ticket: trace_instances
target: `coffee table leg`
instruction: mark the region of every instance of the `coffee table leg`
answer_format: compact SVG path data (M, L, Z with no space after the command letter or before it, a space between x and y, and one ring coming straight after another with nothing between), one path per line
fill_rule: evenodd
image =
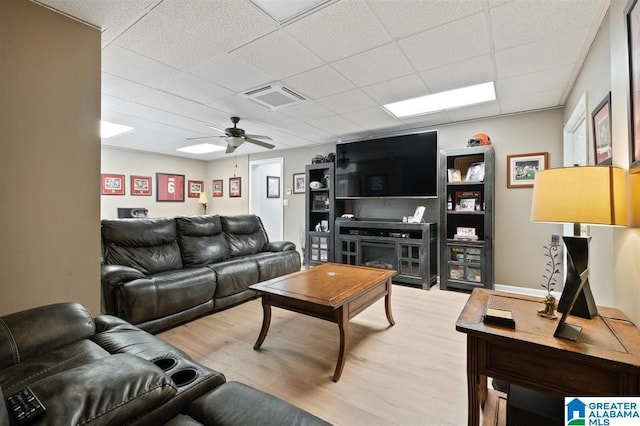
M265 339L270 325L271 315L271 305L267 301L265 296L263 294L262 298L263 316L263 321L261 330L257 340L254 346L254 350L258 350L261 346Z
M348 345L348 314L347 310L343 307L339 308L338 317L338 324L340 332L340 347L339 354L335 370L333 377L333 381L336 382L340 379L344 365L346 360L345 355L346 349Z
M392 283L390 278L387 283L387 293L385 297L385 308L387 319L391 326L395 325L395 321L392 315L391 306L391 293Z

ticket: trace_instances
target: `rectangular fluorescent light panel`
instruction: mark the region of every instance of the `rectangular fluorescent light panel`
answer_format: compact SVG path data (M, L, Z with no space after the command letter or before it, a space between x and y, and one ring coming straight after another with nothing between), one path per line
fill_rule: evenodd
M225 150L225 148L220 146L206 143L202 144L194 145L182 148L176 149L178 151L195 154L204 154L213 152L218 151Z
M130 131L135 128L118 124L100 120L100 138L105 139L110 138Z
M399 118L413 116L430 113L443 110L456 108L491 101L496 99L494 82L488 82L480 84L437 93L384 105L385 108L394 115Z

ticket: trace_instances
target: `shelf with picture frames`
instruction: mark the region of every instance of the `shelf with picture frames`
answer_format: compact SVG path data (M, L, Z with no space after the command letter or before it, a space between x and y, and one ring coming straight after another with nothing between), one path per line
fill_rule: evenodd
M494 152L491 146L474 147L444 150L440 151L440 173L439 182L440 208L440 289L470 290L479 287L492 289L494 285L494 255L493 251L494 221Z

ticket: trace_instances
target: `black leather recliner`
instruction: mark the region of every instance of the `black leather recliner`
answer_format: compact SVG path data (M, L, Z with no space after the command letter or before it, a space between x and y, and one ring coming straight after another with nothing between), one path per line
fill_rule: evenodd
M31 309L0 317L0 392L5 398L29 387L46 408L45 413L33 419L33 425L127 425L169 425L267 425L272 424L303 425L327 425L324 421L286 402L243 384L226 381L223 374L194 362L186 353L117 317L104 315L94 319L84 307L76 303L61 303ZM10 414L6 412L4 404L0 404L0 426L8 425Z
M223 309L254 298L257 294L248 287L256 283L300 270L301 265L300 256L294 244L286 241L270 242L259 217L252 215L227 216L205 215L186 217L146 219L111 219L102 221L103 258L101 280L103 313L115 315L147 331L155 332L194 318Z

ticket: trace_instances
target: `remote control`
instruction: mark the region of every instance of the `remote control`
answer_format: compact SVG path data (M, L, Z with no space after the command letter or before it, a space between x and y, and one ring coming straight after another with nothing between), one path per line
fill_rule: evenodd
M26 388L6 398L9 412L13 415L14 419L21 425L25 424L42 415L47 410L44 406L28 386Z

